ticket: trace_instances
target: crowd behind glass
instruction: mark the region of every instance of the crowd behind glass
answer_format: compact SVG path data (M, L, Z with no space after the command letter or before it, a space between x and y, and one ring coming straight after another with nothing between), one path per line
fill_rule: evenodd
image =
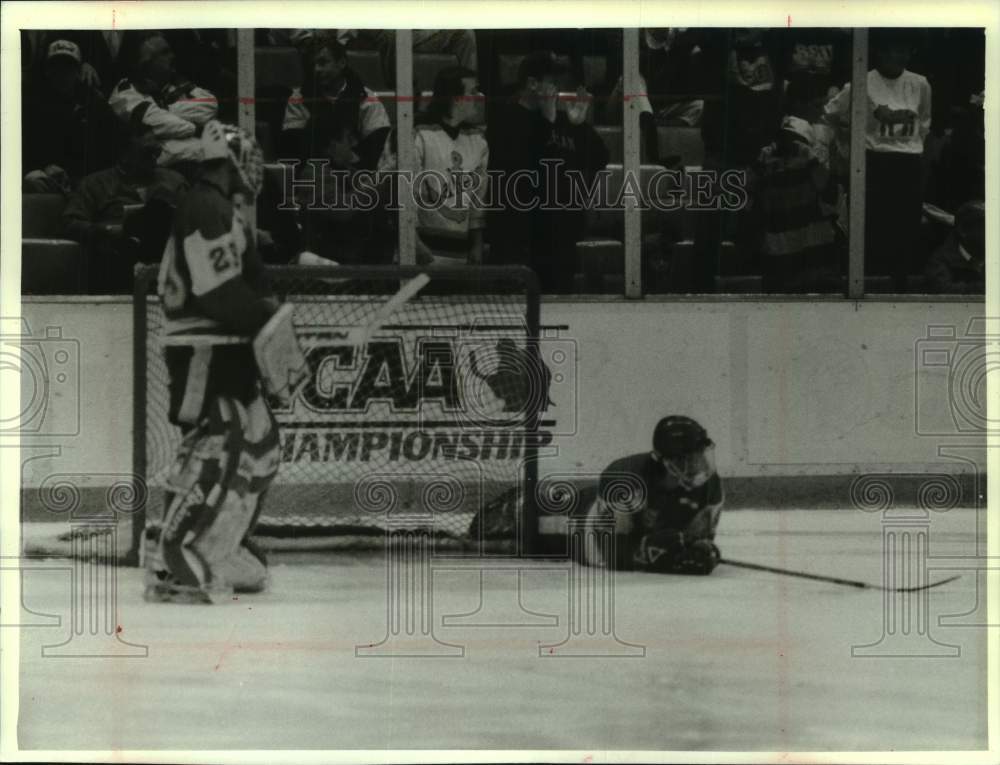
M644 293L845 293L847 276L852 30L836 28L788 29L662 28L639 30L641 93L623 92L622 30L414 30L415 168L426 171L416 223L416 257L419 264L524 264L536 270L545 294L624 293L624 212L612 203L623 184L623 106L634 97L640 109L640 184L666 170L651 192L682 200L671 206L646 204L642 214L642 283ZM23 288L27 293L129 293L135 262L158 262L171 227L172 209L199 172L200 127L210 120L237 121L236 30L22 31ZM983 294L985 161L983 108L985 37L982 29L872 29L869 42L864 255L866 292ZM269 263L290 263L306 251L345 265L398 263L398 221L390 183L373 183L362 206L278 205L282 198L319 187L316 174L386 178L397 166L395 39L391 30L259 29L255 31L255 129L266 163L264 188L256 201L260 250ZM604 173L611 191L610 205L567 204L551 209L531 201L568 198ZM742 179L739 205L693 205L691 178L712 198L725 172ZM539 183L491 185L488 174L524 178L535 171ZM465 190L489 201L487 210L475 205L449 180L462 170ZM284 174L280 162L296 161L294 175Z

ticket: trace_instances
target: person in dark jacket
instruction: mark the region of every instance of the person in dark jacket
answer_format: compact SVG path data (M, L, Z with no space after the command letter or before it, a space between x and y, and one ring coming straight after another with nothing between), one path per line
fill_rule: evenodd
M151 128L137 120L130 130L119 128L119 140L127 146L115 166L86 176L71 196L63 213L63 223L67 236L88 248L92 257L89 283L96 293L114 293L131 290L133 265L138 261L154 262L161 256L175 208L188 186L184 177L175 171L156 166L161 147Z
M300 87L294 88L288 97L282 122L279 156L304 160L329 157L335 166L375 170L391 128L385 107L348 64L346 49L332 34L318 33L307 39L302 48L304 81Z
M491 171L498 172L500 183L490 187L496 195L494 206L504 208L489 215L487 225L491 248L490 261L500 264L523 264L531 266L540 278L542 290L546 292L567 292L571 290L575 264L575 247L585 234L587 211L570 204L573 181L568 171L579 171L588 184L596 173L607 166L608 152L600 138L586 120L590 97L583 89L578 90L576 100L561 111L558 104L556 61L553 53L545 51L528 55L520 64L516 94L510 103L499 105L490 118L487 131Z
M322 30L303 37L299 44L303 65L303 83L290 91L276 91L272 98L281 97L284 103L278 147L278 158L302 161L295 171L300 209L296 212L279 210L273 217L271 231L279 251L290 257L307 250L339 263L350 264L388 263L393 258L394 240L391 217L382 203L355 205L354 181L361 172L375 172L386 150L391 127L385 107L348 64L346 49L337 39L336 30ZM311 193L302 190L309 186L323 189L327 196L311 204Z

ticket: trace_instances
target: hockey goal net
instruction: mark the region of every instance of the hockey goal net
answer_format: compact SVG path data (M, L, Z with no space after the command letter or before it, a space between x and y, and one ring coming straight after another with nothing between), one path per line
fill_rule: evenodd
M273 406L280 430L281 466L265 501L257 531L272 547L313 548L377 547L390 529L422 528L464 547L503 545L505 549L530 550L538 527L531 511L540 411L548 400L538 368L538 292L533 273L522 267L281 267L268 267L268 277L275 294L294 306L294 328L308 360L310 373L286 407ZM156 293L156 267L138 271L134 299L135 345L134 471L146 490L144 508L133 528L133 552L138 553L144 523L162 514L164 486L182 434L168 419L168 377L162 346L164 315ZM408 281L422 272L431 276L428 285L385 320L363 347L351 346L344 331L370 324L374 313Z

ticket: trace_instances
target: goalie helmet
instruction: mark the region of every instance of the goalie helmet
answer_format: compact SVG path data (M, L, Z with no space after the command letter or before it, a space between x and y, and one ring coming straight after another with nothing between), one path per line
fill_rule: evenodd
M263 157L261 149L256 139L244 130L236 126L222 123L216 120L212 120L204 125L201 139L202 143L203 160L229 159L237 170L244 189L256 197L261 189L263 178Z
M683 416L667 416L658 422L653 435L653 457L659 461L678 485L690 490L706 483L715 473L714 444L703 427L693 419Z

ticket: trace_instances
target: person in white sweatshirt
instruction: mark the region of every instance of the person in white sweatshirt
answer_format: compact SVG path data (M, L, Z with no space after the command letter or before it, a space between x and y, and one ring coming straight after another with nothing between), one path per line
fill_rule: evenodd
M931 120L931 86L924 76L906 69L912 52L911 44L905 30L888 29L872 31L872 49L875 66L867 75L866 178L865 269L867 275L888 275L892 277L896 291L905 291L906 276L914 271L923 198L922 166L921 159ZM839 127L848 126L850 114L850 84L826 105L826 118Z

